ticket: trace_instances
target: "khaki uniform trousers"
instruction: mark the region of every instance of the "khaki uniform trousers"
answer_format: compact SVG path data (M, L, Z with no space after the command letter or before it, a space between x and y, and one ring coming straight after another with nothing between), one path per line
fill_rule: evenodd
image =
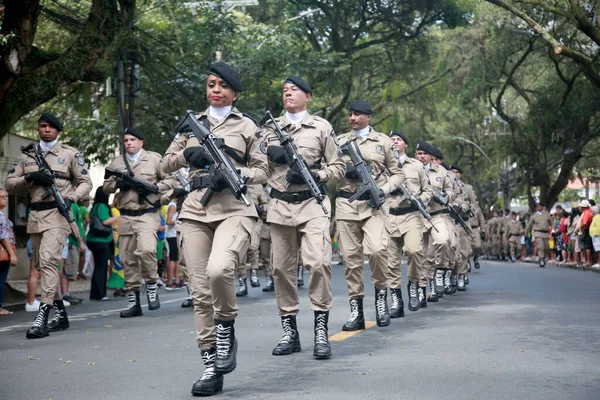
M280 316L296 316L299 312L299 303L297 281L298 276L297 271L299 263L299 249L301 249L304 268L310 272L310 279L308 289L311 309L315 311L330 311L332 304L331 281L331 239L329 235L329 218L325 216L314 218L298 226L288 226L271 223L271 256L278 312Z
M456 274L460 275L464 275L468 273L468 262L469 256L471 252L471 234L467 233L463 228L457 225L457 229L459 229L460 260L457 263L454 270Z
M269 276L273 275L273 270L271 262L271 255L270 257L271 249L271 238L261 238L259 250L259 255L260 263L265 272L266 276Z
M481 227L471 227L472 230L471 239L472 248L474 256L479 257L482 253Z
M372 282L378 290L387 288L388 264L387 255L388 235L385 226L385 215L377 214L360 221L350 220L337 220L337 224L341 238L344 243L343 252L343 257L345 265L345 276L350 298L363 298L365 293L363 276L364 264L364 255L368 255L371 272Z
M158 213L148 213L141 216L132 217L126 216L121 216L121 220L126 218L131 230L123 233L119 235L119 240L120 258L123 266L126 291L129 293L139 290L142 285L142 278L147 282L155 282L159 279L156 253L157 243L157 228L160 224Z
M511 256L517 259L520 257L521 236L519 235L511 235L508 240L510 249L511 251Z
M209 349L215 347L216 342L215 319L225 321L234 320L238 310L235 293L235 270L241 259L246 253L255 219L250 217L240 216L234 216L218 222L205 223L187 219L181 221L179 243L182 255L186 261L186 267L190 279L194 308L197 339L200 349Z
M32 240L33 254L33 262L41 277L41 302L52 305L54 300L62 300L59 275L58 265L61 260L62 254L69 232L66 228L60 227L54 227L40 233L32 233L30 236Z
M494 235L492 239L492 255L495 256L500 255L501 253L502 242L500 238Z
M455 262L454 252L458 245L454 224L448 214L438 214L433 216L432 221L433 225L437 228L438 232L431 227L424 236L424 245L427 250L428 280L430 281L434 279L435 269L451 269ZM421 283L422 287L427 285L426 281L425 284Z
M388 256L388 286L393 289L398 289L402 288L401 270L401 255L403 250L407 255L407 274L410 281L418 282L425 287L428 277L428 266L425 258L423 242L423 234L422 227L420 226L409 230L400 237L396 237L390 236L387 250ZM393 218L392 215L387 218Z
M549 237L539 237L539 233L536 232L535 237L536 252L538 257L541 258L545 259L547 253L549 249Z
M184 283L188 284L189 285L190 284L190 280L186 265L185 259L181 250L180 244L181 242L179 228L178 226L176 235L177 245L179 248L179 264L180 270L183 276Z
M257 270L259 267L260 247L261 239L260 235L262 228L263 223L262 219L258 219L254 227L251 237L250 245L248 250L247 257L251 269Z

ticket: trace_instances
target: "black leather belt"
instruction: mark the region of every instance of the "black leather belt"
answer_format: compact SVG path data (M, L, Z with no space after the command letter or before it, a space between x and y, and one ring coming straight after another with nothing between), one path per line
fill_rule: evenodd
M461 216L461 217L465 222L469 220L469 217L467 216Z
M535 232L548 233L548 230L536 230L538 229L534 230Z
M211 179L210 175L204 175L193 179L190 183L190 189L191 191L196 190L203 188L209 187L211 183Z
M270 193L271 197L277 199L282 200L289 203L300 203L313 197L309 190L297 192L282 192L277 190L273 188ZM324 186L318 186L322 194L326 194L326 190Z
M53 202L41 202L31 203L30 206L31 210L38 211L42 211L51 209L58 208L58 205L56 201L51 201Z
M344 191L340 191L338 192L337 193L337 197L339 197L347 199L351 198L355 193L351 192Z
M430 212L430 215L433 216L443 214L449 214L449 211L446 209L441 209L443 210L433 211L435 212Z
M389 214L398 216L399 215L405 215L414 212L418 212L418 209L414 207L410 206L411 207L397 208L390 208L389 210Z
M510 236L508 237L517 236L522 236L520 234L516 234L512 233L508 235Z
M157 208L147 208L149 209L137 210L120 210L120 215L125 216L141 216L148 213L153 213L157 212Z

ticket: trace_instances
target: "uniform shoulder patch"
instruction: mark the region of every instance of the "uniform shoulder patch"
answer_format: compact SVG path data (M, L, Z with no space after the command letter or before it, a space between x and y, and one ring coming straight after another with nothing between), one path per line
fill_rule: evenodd
M21 161L22 157L22 155L19 155L13 164L14 165L16 166Z
M262 130L261 132L260 130L256 132L255 135L256 139L261 139L263 136Z
M85 163L85 161L82 154L78 153L76 153L75 156L74 156L77 161L78 165L83 166Z
M267 145L265 141L262 141L259 146L260 151L264 154L266 155L267 153Z

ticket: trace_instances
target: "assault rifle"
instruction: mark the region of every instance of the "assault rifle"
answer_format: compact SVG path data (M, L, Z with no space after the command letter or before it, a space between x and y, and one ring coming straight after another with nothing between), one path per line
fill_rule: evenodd
M54 197L59 212L68 222L70 226L72 235L78 239L79 239L79 229L76 224L69 205L68 206L56 184L56 178L49 165L44 157L40 147L35 145L35 143L32 143L27 146L21 148L22 153L34 159L40 171L46 174L52 178L52 184L47 187L45 195L42 197L45 199L50 196Z
M466 223L460 216L459 212L456 209L450 202L448 197L433 189L433 199L439 204L446 207L450 214L456 222L458 222L461 227L469 234L471 234L471 230Z
M413 206L418 209L418 210L424 217L428 221L432 224L433 229L439 232L439 231L432 222L432 218L431 214L427 211L425 206L419 197L414 194L408 187L405 183L401 183L398 188L410 201Z
M370 198L368 204L373 208L380 210L385 214L386 214L382 207L386 200L385 196L381 195L380 189L377 185L373 177L370 173L367 165L359 153L352 144L355 141L349 141L341 146L341 150L350 156L351 160L356 168L361 180L358 191L347 200L351 203L360 197L365 193L368 193Z
M146 198L146 194L153 194L157 195L160 194L156 185L150 183L145 180L139 178L134 176L129 175L127 172L116 170L109 168L105 168L105 172L104 179L107 179L113 176L123 181L134 188L138 192L139 196L139 203L142 204Z
M273 123L274 131L281 145L285 150L287 154L288 164L291 168L300 173L312 196L321 207L325 214L329 214L324 204L325 197L319 188L319 187L313 178L311 172L302 156L299 154L291 136L285 135L276 121L271 112L267 110L265 115L259 124L262 126L269 121Z
M220 171L228 186L234 195L236 199L241 200L248 208L251 204L244 194L247 192L246 178L242 178L228 156L224 152L225 144L223 138L218 138L205 126L196 118L194 111L188 110L185 117L181 121L176 129L176 133L181 133L192 132L208 154L212 157L213 161L210 166L211 169ZM201 203L204 207L209 202L213 194L212 190L208 188L202 198Z

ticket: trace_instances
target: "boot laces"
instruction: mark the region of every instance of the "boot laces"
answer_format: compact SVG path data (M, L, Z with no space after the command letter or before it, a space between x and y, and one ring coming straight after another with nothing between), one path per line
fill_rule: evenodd
M128 296L128 309L130 309L136 306L136 297L135 293L129 293Z
M55 314L51 321L52 322L56 324L60 322L59 321L62 315L62 310L57 307L54 307Z
M398 309L400 303L399 298L395 290L392 290L391 293L391 297L392 303L391 308L396 309Z
M40 309L40 313L39 311L38 314L35 320L34 321L33 325L38 327L42 327L44 323L44 319L43 314L44 314Z
M444 275L444 286L448 287L449 286L451 285L450 276L451 272L449 271L447 271Z
M377 315L382 316L386 314L386 291L384 290L378 290L377 293L376 309Z
M147 292L149 300L152 302L156 301L157 297L157 284L147 284Z
M216 325L216 335L217 355L223 357L228 357L231 344L231 336L232 326L225 326L220 323Z
M439 269L436 273L435 277L435 281L438 286L443 286L444 284L444 272L440 270Z
M350 317L350 321L355 321L359 316L359 310L358 301L356 300L351 300L350 303L351 313Z
M243 290L246 286L244 279L239 278L238 281L239 286L240 290Z
M409 293L410 297L414 297L412 298L418 297L418 287L416 283L415 282L411 282L409 286Z
M326 319L326 314L320 314L316 316L315 331L315 344L328 344L327 330Z
M418 290L418 297L421 302L425 297L425 293L423 292L425 292L424 288L419 287Z
M282 320L282 325L284 332L284 334L279 343L284 344L289 344L291 341L292 337L294 334L294 330L291 324L291 320L290 318L286 318Z
M258 280L257 270L253 270L255 269L251 270L251 279L253 282L257 282Z
M436 294L436 283L435 281L431 281L430 284L430 293L433 294L431 295Z
M206 351L202 353L202 358L206 367L201 376L200 380L209 380L214 378L218 375L214 371L214 364L216 357L216 352Z

